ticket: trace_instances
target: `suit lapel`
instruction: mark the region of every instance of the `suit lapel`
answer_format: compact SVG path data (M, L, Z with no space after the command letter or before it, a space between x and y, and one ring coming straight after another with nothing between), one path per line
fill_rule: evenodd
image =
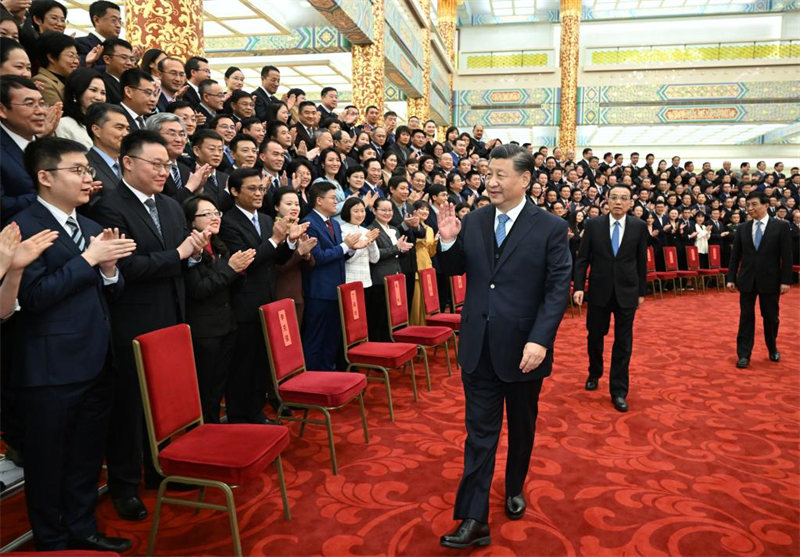
M151 231L157 240L164 246L164 240L156 227L154 222L148 210L130 190L124 183L120 182L118 189L120 192L122 197L128 205L132 214L136 215Z
M494 267L494 254L495 244L494 240L495 236L494 227L494 223L497 209L493 208L491 210L485 211L481 225L484 244L487 261L490 270Z
M59 233L56 241L62 245L71 253L78 255L81 253L78 247L64 228L58 222L48 209L36 200L31 207L44 229L54 230ZM87 247L89 242L89 238L86 234L85 240ZM79 223L82 232L88 232Z
M505 245L503 249L502 254L497 264L494 268L493 275L500 269L514 251L528 235L534 223L534 220L540 210L536 208L527 201L512 227L513 233L504 241Z

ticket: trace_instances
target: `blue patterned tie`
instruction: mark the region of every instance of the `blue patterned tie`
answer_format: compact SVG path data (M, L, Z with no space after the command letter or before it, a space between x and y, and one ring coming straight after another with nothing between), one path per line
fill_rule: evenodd
M754 237L754 243L756 250L758 250L762 239L763 234L762 229L762 221L756 221L756 229Z
M616 256L619 249L620 237L620 225L619 221L615 221L613 230L611 238L612 248L614 256Z
M502 245L506 237L506 224L511 218L505 214L501 213L497 216L498 223L495 232L496 243L498 247Z

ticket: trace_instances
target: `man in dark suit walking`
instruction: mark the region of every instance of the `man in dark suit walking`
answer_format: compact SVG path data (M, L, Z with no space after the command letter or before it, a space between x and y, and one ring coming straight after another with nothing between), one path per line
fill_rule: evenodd
M108 464L109 488L114 506L121 518L128 520L143 520L148 514L138 494L144 451L145 487L156 488L161 481L153 467L148 444L143 437L143 412L131 340L141 334L184 322L185 308L184 268L200 261L200 252L208 242L208 235L194 231L190 235L182 208L177 202L161 193L169 171L170 164L165 142L158 133L148 130L133 131L123 139L120 154L123 178L115 190L96 203L91 214L103 226L115 228L137 242L137 252L120 263L120 268L126 279L126 288L123 294L111 304L116 372L114 387L114 406L112 411L106 460Z
M610 317L614 315L615 328L610 373L610 392L613 405L620 413L628 410L626 399L629 388L629 364L632 351L632 329L636 309L643 303L646 292L646 260L648 232L645 224L642 220L627 214L632 198L631 190L625 185L615 185L609 193L610 214L587 221L576 262L574 280L576 288L572 298L579 307L584 299L584 292L581 286L585 284L587 269L591 266L587 299L588 303L586 327L588 331L589 376L585 385L586 390L596 390L603 371L603 341L609 329Z
M521 518L526 508L523 488L529 466L535 431L539 395L543 379L552 372L554 339L568 301L571 265L566 222L536 207L525 199L525 191L532 178L534 163L532 155L524 148L510 144L494 148L491 153L486 191L493 205L474 211L459 222L452 205L445 205L439 212L438 225L441 242L438 258L441 272L448 275L467 273L467 292L462 318L458 353L465 393L467 438L465 446L464 471L456 499L454 518L462 521L456 531L441 538L442 546L458 548L485 545L491 542L488 521L489 495L505 402L508 417L509 443L505 482L506 492L505 513L513 520Z
M18 339L14 355L14 382L20 389L25 415L24 442L26 503L38 551L74 549L122 552L132 547L128 539L107 537L98 532L94 514L112 397L110 364L111 330L106 295L117 295L123 287L116 260L130 256L136 248L134 241L120 236L119 231L106 229L77 213L75 208L89 201L93 177L82 145L71 140L44 138L31 143L25 150L25 166L37 182L38 200L14 217L25 239L47 230L59 231L55 243L23 270L19 294L21 310L16 320Z
M763 323L765 340L771 362L777 362L781 359L776 343L779 324L779 297L789 291L792 280L792 239L788 222L768 216L767 211L769 199L763 192L753 191L746 197L746 208L751 220L739 226L734 237L726 285L730 291L740 290L740 315L737 339L737 368L748 368L754 342L755 322L755 302L758 297Z

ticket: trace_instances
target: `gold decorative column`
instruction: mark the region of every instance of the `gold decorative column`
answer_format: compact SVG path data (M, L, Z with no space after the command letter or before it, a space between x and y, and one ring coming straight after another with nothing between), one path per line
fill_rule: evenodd
M561 93L561 119L559 131L558 146L564 151L576 149L577 137L577 107L579 52L579 27L581 15L581 0L561 0L560 5L561 28L560 49Z
M385 29L383 0L375 0L372 6L374 22L373 43L366 45L352 45L352 72L353 104L359 108L360 114L364 115L367 106L373 105L378 107L382 119L386 81L385 72L384 35Z
M420 0L420 6L425 16L427 26L422 30L423 52L422 68L423 80L423 96L418 98L408 98L407 103L407 116L417 116L422 124L428 119L430 110L430 91L431 81L430 77L431 67L431 27L432 23L430 19L430 0Z
M437 15L439 33L441 37L451 65L455 68L456 56L456 33L457 11L459 0L439 0ZM445 134L447 127L442 125L438 131L441 142L446 140ZM450 107L451 123L453 119L452 114L453 114L452 99L450 101ZM453 85L453 76L451 73L449 81L451 92Z
M142 45L143 49L160 48L170 55L184 60L192 56L203 56L203 0L125 0L126 40L134 45Z

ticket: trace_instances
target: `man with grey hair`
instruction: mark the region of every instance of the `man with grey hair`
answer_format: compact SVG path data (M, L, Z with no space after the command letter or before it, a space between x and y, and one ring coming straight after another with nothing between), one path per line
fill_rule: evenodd
M87 153L88 162L96 171L95 179L101 182L102 187L94 191L89 203L90 206L95 204L100 197L115 189L121 179L121 168L118 160L122 140L130 131L129 124L124 110L118 105L107 103L98 103L88 106L86 117L86 130L93 142L93 146Z
M465 444L464 473L456 497L454 518L461 521L457 529L439 540L443 546L457 548L488 545L491 541L488 520L490 490L505 405L508 422L508 454L505 478L505 513L511 521L521 519L525 512L524 482L529 468L535 432L539 396L543 381L552 371L555 336L566 308L572 265L565 221L537 207L527 199L525 193L534 171L534 158L528 151L516 145L502 145L491 150L485 193L492 204L476 210L459 220L452 205L446 205L437 213L440 244L438 258L440 271L447 275L467 274L467 289L461 324L458 353L465 395L467 440Z
M170 172L163 189L162 193L174 198L180 202L199 192L212 170L211 165L204 165L200 167L193 173L190 166L181 160L184 155L184 151L187 141L187 136L182 118L172 113L158 113L153 115L146 121L145 128L157 132L165 140L170 163Z

